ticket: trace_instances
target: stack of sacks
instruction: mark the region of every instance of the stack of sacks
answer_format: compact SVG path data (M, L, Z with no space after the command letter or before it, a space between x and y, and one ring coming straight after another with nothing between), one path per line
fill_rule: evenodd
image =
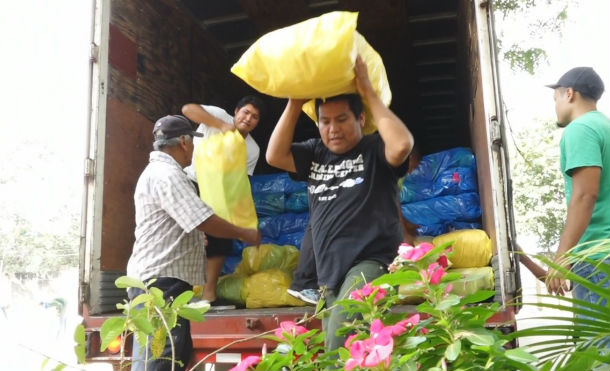
M272 244L263 244L257 248L252 246L244 248L242 255L242 260L236 268L234 273L220 277L217 288L217 294L220 299L240 307L255 308L292 306L302 306L306 304L286 293L291 283L294 271L297 265L299 253L294 246L280 246Z
M255 175L250 178L250 183L255 207L258 218L258 226L262 236L262 243L294 246L299 249L309 218L309 212L306 183L293 181L286 172L277 174ZM222 273L227 274L232 273L241 259L245 244L234 239L233 254L227 257Z
M453 286L452 293L462 296L465 296L473 294L480 290L494 290L494 278L493 269L489 265L492 255L492 245L490 239L485 231L478 229L466 229L448 233L438 236L433 239L433 244L437 246L447 242L453 241L452 246L452 253L449 257L450 265L448 272L454 272L462 274L462 278L453 282Z
M436 246L452 241L452 252L449 256L450 267L448 273L459 273L461 278L452 282L451 293L461 296L471 295L480 290L494 290L494 277L493 270L489 265L492 254L491 241L485 231L476 229L455 231L438 236L429 241L429 237L419 237L415 243L430 242ZM424 293L425 287L418 283L399 285L398 292L402 304L418 304L424 301Z
M458 147L448 150L424 156L417 168L405 177L400 194L402 212L405 218L413 223L419 225L418 234L436 236L452 230L481 228L479 221L481 216L480 201L477 190L476 167L474 155L470 149Z

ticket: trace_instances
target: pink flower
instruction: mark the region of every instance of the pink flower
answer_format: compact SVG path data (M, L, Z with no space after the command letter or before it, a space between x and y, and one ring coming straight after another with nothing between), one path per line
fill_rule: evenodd
M346 348L349 348L354 339L357 335L358 334L353 334L349 336L348 336L344 344L345 349Z
M305 333L308 331L305 327L298 325L292 321L284 321L280 323L280 327L276 329L274 333L276 337L286 340L283 333L287 333L289 336L294 337Z
M345 368L346 371L350 371L357 366L361 366L364 360L365 350L365 342L360 340L351 344L350 351L350 358L346 361Z
M449 264L448 261L447 256L443 254L444 255L441 255L437 261L443 268L448 268Z
M441 279L446 273L442 266L439 263L435 262L428 266L428 270L421 270L420 273L423 279L433 285L440 283Z
M345 370L349 371L357 366L366 367L374 367L382 363L389 367L394 344L392 334L394 330L394 326L384 326L380 319L376 319L371 323L370 330L371 335L369 339L355 341L351 344L350 351L350 358L346 361Z
M424 335L428 334L429 332L429 330L423 327L418 330Z
M369 283L367 283L359 290L355 290L350 293L350 297L355 300L363 301L375 292L374 303L375 304L386 296L387 292L386 290L382 288L377 286L373 286Z
M410 245L406 244L401 244L399 247L398 253L401 258L405 260L413 261L414 262L419 260L427 253L435 247L430 243L424 242L414 247Z
M257 364L261 361L261 357L259 356L248 356L238 364L229 370L230 371L244 371L248 370L251 366L253 366Z
M453 287L452 283L449 283L446 287L444 291L443 297L444 295L444 297L448 296L451 291L452 291Z
M420 315L417 313L408 318L400 321L396 323L396 324L392 326L387 326L392 329L391 330L392 335L396 336L400 335L406 331L407 327L411 327L416 325L419 323L420 319Z

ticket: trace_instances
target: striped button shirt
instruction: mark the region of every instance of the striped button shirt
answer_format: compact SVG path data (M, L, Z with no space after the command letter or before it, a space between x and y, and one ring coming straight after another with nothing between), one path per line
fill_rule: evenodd
M135 239L132 254L127 265L127 276L147 280L154 277L171 277L180 279L192 285L202 285L205 281L204 274L205 264L204 233L195 228L212 215L213 211L196 195L194 186L178 163L169 155L160 151L153 151L150 155L149 163L139 178L134 195L136 220Z

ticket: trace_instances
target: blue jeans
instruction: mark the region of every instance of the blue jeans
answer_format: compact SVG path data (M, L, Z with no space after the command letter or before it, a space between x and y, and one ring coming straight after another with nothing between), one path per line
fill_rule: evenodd
M605 288L606 291L610 290L610 281L607 275L599 271L595 273L595 266L585 262L575 264L572 268L572 271L581 277L586 279L597 286ZM588 303L597 304L603 307L607 306L607 299L602 299L599 294L590 291L585 287L576 283L575 282L573 290L573 298L588 302ZM601 346L610 347L610 338L606 337L602 342ZM595 319L585 315L576 314L580 318ZM598 263L608 265L610 264L610 259ZM584 309L585 307L576 304L576 306Z
M168 336L160 359L151 360L151 354L150 343L153 339L149 336L148 356L146 358L146 349L141 347L137 341L133 340L131 371L141 371L145 370L145 362L148 357L147 368L148 371L164 371L171 370L171 359L172 355L171 344ZM180 371L186 370L191 358L193 351L193 347L190 329L190 321L178 316L176 325L171 331L171 335L174 343L175 359L180 360L183 364L182 368L177 362L173 370ZM192 289L191 285L178 279L169 277L160 277L151 285L163 291L165 300L175 298L183 292ZM143 293L143 290L135 288L130 288L128 292L129 298L131 300Z

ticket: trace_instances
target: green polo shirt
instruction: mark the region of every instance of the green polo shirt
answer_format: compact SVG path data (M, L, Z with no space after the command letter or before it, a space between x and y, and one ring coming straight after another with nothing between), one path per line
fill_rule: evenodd
M610 239L610 121L605 115L598 111L591 111L573 120L564 130L560 143L560 168L564 177L566 201L569 205L572 194L572 170L581 167L588 167L593 166L601 168L601 174L598 199L595 204L591 220L579 242L580 243L602 239ZM575 248L574 251L581 251L592 246L589 245ZM599 259L606 255L599 253L590 258Z

